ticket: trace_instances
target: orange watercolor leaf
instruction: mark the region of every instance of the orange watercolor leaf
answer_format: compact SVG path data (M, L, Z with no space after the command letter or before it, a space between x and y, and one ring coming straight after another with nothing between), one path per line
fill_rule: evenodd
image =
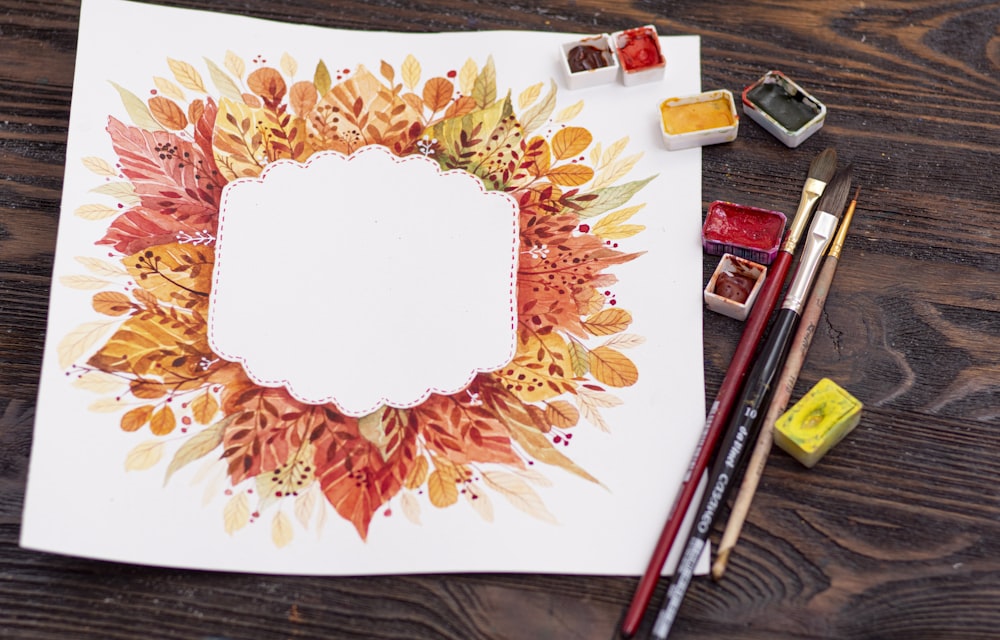
M154 96L148 100L148 105L151 113L156 120L165 128L169 130L179 131L187 127L188 123L187 117L182 109L171 99L161 96Z
M590 333L596 336L603 336L615 334L625 330L632 323L632 316L628 311L618 308L607 308L589 317L582 322L583 327Z
M249 75L247 79L247 86L256 94L262 98L267 105L272 106L279 104L285 96L287 90L287 86L279 71L273 68L267 67L263 67L256 70Z
M154 412L150 418L150 430L155 435L166 435L172 432L176 426L176 417L171 407L166 405Z
M422 93L424 104L434 112L442 110L450 103L452 95L454 91L454 85L448 80L444 78L436 77L428 80L424 86Z
M289 101L294 112L300 117L304 117L316 106L318 99L318 93L315 84L310 81L301 81L292 85L289 94Z
M154 406L150 405L143 405L127 412L123 415L120 421L121 430L128 432L133 432L138 430L148 422L154 410Z
M551 145L554 157L559 160L566 160L579 155L591 144L593 137L587 129L580 127L567 127L559 130L553 137Z
M589 360L591 372L598 381L613 387L625 387L633 385L638 379L638 371L634 363L626 355L603 345L589 352Z
M579 411L570 402L558 400L548 403L545 412L545 417L554 427L566 429L577 425L580 417Z
M119 292L101 292L94 295L92 301L92 305L95 311L102 314L110 316L120 316L129 312L132 308L132 303L128 296Z
M585 165L577 164L568 164L551 168L546 175L553 183L564 186L579 186L584 184L593 178L594 174L593 169Z

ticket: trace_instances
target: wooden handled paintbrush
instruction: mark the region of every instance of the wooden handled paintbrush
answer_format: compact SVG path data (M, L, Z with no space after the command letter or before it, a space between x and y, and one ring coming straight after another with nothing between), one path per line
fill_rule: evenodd
M839 263L839 258L856 206L859 187L849 205L814 284L779 380L775 388L753 452L721 540L715 562L712 566L712 577L717 580L721 579L726 569L729 556L737 543L772 447L775 423L787 407L814 336L828 293Z
M695 516L694 523L678 567L669 585L666 599L654 624L651 636L657 640L666 640L693 575L696 564L706 544L720 506L724 504L749 455L749 444L754 441L762 421L773 383L786 357L806 299L822 258L832 239L849 194L851 176L848 168L837 173L819 201L816 213L804 240L801 258L770 331L739 396L738 409L731 419L708 477L708 485Z
M707 417L699 443L650 560L619 626L619 638L627 639L633 637L640 625L669 553L722 433L781 292L797 245L808 223L815 205L835 173L837 158L835 148L829 148L818 154L811 163L802 191L798 208L781 249L769 268L763 287L747 320L741 338Z

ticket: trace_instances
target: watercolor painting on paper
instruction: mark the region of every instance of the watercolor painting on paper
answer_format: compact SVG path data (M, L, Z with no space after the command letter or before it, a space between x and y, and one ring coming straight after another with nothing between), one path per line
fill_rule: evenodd
M126 3L85 3L73 121L67 164L67 181L23 543L62 552L153 564L299 573L369 573L464 570L567 571L568 563L543 561L544 551L519 549L516 540L544 535L575 550L573 563L619 532L594 533L594 524L634 509L680 478L702 422L699 275L676 284L677 256L697 255L697 237L678 249L678 235L698 228L698 209L683 221L665 205L699 200L690 164L650 162L657 149L638 134L606 127L608 96L569 93L554 77L533 77L516 65L533 41L496 33L460 54L429 53L430 41L384 33L329 52L288 35L307 28L220 16L213 37L186 44L187 57L155 46L139 61L110 60L88 50L94 24L112 19L186 21L198 13ZM43 523L64 518L55 489L59 456L46 453L63 441L60 397L71 398L89 442L102 444L86 461L122 489L105 504L89 503L114 539L156 528L159 518L208 542L194 557L151 540L124 552L103 549L96 530L56 545L39 532ZM607 556L573 572L638 573L644 560L641 550L623 562ZM268 54L239 44L262 29L283 46ZM653 540L671 499L654 506L640 540ZM398 546L429 539L440 552L415 560ZM97 99L80 93L92 75L109 88ZM466 552L455 554L455 530L475 532ZM311 562L322 548L336 550L326 562ZM684 369L679 374L662 362L666 353ZM132 506L154 515L137 523ZM558 51L550 35L537 46Z

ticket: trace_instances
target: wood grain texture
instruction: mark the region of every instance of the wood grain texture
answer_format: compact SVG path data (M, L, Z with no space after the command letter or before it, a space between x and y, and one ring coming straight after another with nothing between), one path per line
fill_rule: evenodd
M993 638L1000 634L1000 236L1000 30L1000 3L987 1L889 0L632 1L560 0L537 6L450 0L416 2L177 0L166 4L342 28L411 31L514 29L595 33L653 23L663 35L696 34L702 37L703 87L740 90L769 69L781 69L825 102L830 114L822 131L792 151L745 118L736 142L704 149L703 197L793 212L810 160L820 149L835 144L843 162L851 162L862 194L821 325L799 380L796 396L827 375L865 402L861 425L811 472L780 452L774 453L724 582L695 581L682 608L673 638L898 640ZM65 153L79 5L76 0L0 0L0 363L0 639L135 638L597 639L608 639L638 579L521 575L457 575L332 579L203 573L119 565L23 551L17 544L42 347ZM706 391L713 397L743 326L732 319L705 312ZM716 260L704 259L706 281ZM542 542L559 554L558 540Z

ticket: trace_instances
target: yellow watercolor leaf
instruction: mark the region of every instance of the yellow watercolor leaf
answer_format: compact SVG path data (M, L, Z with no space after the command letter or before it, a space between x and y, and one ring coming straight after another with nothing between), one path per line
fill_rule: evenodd
M535 469L525 468L523 469L514 469L513 472L520 477L537 486L544 487L549 487L554 486L554 483L547 477Z
M165 474L164 485L168 482L174 473L196 460L203 458L222 444L225 430L238 414L234 414L199 432L188 439L184 443L177 451L169 464Z
M215 63L208 58L204 58L205 63L207 64L212 81L220 95L235 102L243 102L243 95L238 86L232 80L226 72Z
M464 493L465 498L475 512L486 522L491 523L494 521L494 511L491 499L487 493L478 489L468 490Z
M428 495L431 502L435 507L442 508L452 505L457 501L459 494L457 484L449 474L443 473L439 470L435 470L430 475L427 482L428 486Z
M136 446L126 455L125 466L126 471L137 471L149 469L158 463L162 456L164 443L160 441L147 441Z
M283 73L290 79L296 75L298 68L298 63L291 55L286 52L281 55L279 65Z
M128 275L127 271L119 265L102 259L78 256L75 260L94 274L109 277L116 277Z
M552 183L564 186L579 186L584 184L590 180L594 174L593 170L588 166L580 164L566 164L550 168L546 175Z
M622 348L632 348L642 344L647 340L643 337L635 334L624 334L624 333L612 337L605 342L603 346Z
M597 167L601 166L600 165L600 160L603 148L600 142L596 142L592 147L589 155L591 164Z
M593 139L592 135L586 128L580 127L566 127L556 132L551 141L551 150L554 157L558 160L566 160L579 155L589 146Z
M294 512L296 518L303 528L308 529L309 525L317 503L317 492L313 490L307 490L296 497L294 504Z
M57 349L59 363L62 368L67 368L79 359L98 343L117 322L113 320L107 321L89 322L81 325L65 336L60 342Z
M627 356L609 347L602 346L590 351L589 358L591 372L598 381L613 387L625 387L633 385L638 379L638 371L635 365Z
M609 166L625 149L629 141L629 137L627 136L612 143L605 151L598 166L599 169Z
M124 264L135 281L142 289L155 295L157 299L170 303L192 299L204 301L211 291L214 260L214 253L211 247L200 247L193 244L173 243L152 247L124 259Z
M550 90L543 99L532 106L521 115L520 120L525 135L537 130L547 123L556 104L557 85L554 81L550 81Z
M584 102L581 100L574 104L567 107L559 112L554 119L557 122L566 122L576 117L582 110L584 106Z
M420 63L412 54L408 54L402 64L401 70L403 83L409 90L413 91L420 81L422 71Z
M567 342L555 331L541 336L532 335L525 341L518 340L517 352L513 360L494 375L498 376L513 395L525 402L537 402L547 400L575 388Z
M490 470L483 472L482 477L487 486L501 494L512 506L525 513L540 520L553 524L559 523L547 508L541 498L530 485L516 475L507 472Z
M463 95L470 96L472 95L475 82L478 75L478 67L474 60L468 58L461 68L458 75L459 79L460 90Z
M264 155L264 140L256 124L258 119L257 111L245 104L241 99L236 101L226 98L221 98L219 105L213 141L215 161L220 170L229 181L242 177L257 177L262 170L261 163L258 159Z
M133 184L129 182L118 181L106 183L92 189L91 192L109 196L114 198L126 205L132 205L140 203L140 198L136 193ZM161 131L163 127L158 127Z
M276 547L282 548L288 545L294 537L294 533L291 521L283 512L279 511L275 515L272 521L271 528L271 538Z
M74 212L75 215L84 219L93 221L100 220L115 216L121 213L120 209L115 208L99 204L86 204L78 207Z
M496 74L495 67L492 55L489 55L485 64L476 78L473 85L472 96L478 106L483 108L494 103L497 99L496 88Z
M154 412L150 418L150 429L153 434L161 436L171 433L176 428L176 417L174 412L169 405L165 405Z
M116 413L121 410L122 404L120 400L112 397L108 397L99 399L89 405L88 406L88 410L95 413Z
M179 101L185 100L185 96L181 88L166 78L160 77L154 77L153 80L156 87L161 94Z
M160 131L164 129L155 119L152 115L144 102L137 96L128 90L113 82L111 83L119 94L127 113L135 125L149 131Z
M119 377L102 371L94 370L90 370L76 377L73 381L72 385L76 388L100 394L115 394L127 386L126 381ZM120 404L115 402L115 410L120 409Z
M242 58L230 50L227 50L224 59L224 66L234 75L238 78L242 78L246 69L246 65Z
M581 388L576 395L577 405L584 420L606 433L610 432L610 428L600 412L601 408L608 408L624 404L621 399L605 391L599 391L585 388Z
M602 171L592 186L593 189L601 188L614 183L631 171L634 166L643 155L641 152L627 157L619 161L613 163L606 169Z
M582 322L584 328L593 335L600 336L611 335L625 330L632 323L632 317L630 313L622 308L611 308L605 309L589 317Z
M424 484L427 479L429 470L429 464L426 457L421 456L415 459L413 465L406 477L404 484L405 488L413 490Z
M96 174L103 177L113 177L117 175L117 172L112 165L102 158L93 156L89 156L82 159L82 163L87 169Z
M400 498L402 511L407 520L417 525L423 525L420 518L421 511L419 502L412 492L408 491L403 491Z
M570 340L568 344L568 350L571 368L575 377L582 377L588 373L589 369L589 362L587 354L587 348L575 340Z
M597 479L555 448L547 437L539 431L522 425L512 424L511 434L515 441L533 458L542 462L565 469L587 480L598 483Z
M317 64L314 74L313 82L320 96L324 96L329 91L332 86L332 81L330 73L324 62L321 59Z
M577 425L580 417L578 410L571 403L561 400L557 400L547 404L545 411L545 418L552 426L563 429L570 428Z
M81 275L73 275L71 276L63 276L59 278L61 284L69 288L80 290L94 290L103 288L111 283L106 280L97 278L93 276Z
M592 225L591 232L603 239L619 239L633 235L645 229L644 225L625 225L623 223L630 219L634 214L643 208L646 204L642 204L634 206L628 207L608 214Z
M190 404L192 415L197 423L205 425L210 423L217 413L219 409L219 404L215 397L207 388L205 392L199 395Z
M180 85L188 89L199 93L206 94L207 92L200 74L191 64L181 61L168 58L167 61L169 67Z
M527 88L520 93L518 97L518 107L520 110L524 110L536 101L540 97L543 86L543 83L539 82Z
M248 501L246 495L241 492L230 499L225 506L223 510L224 530L230 535L246 526L249 522L250 516L250 511Z

